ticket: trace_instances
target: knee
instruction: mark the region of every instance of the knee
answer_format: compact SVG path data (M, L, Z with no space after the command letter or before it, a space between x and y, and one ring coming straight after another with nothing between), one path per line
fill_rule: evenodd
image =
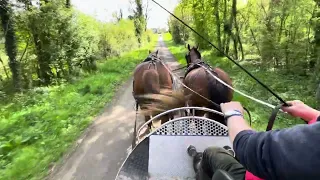
M205 150L203 153L203 157L210 157L211 160L213 157L213 159L225 154L226 152L227 151L223 148L219 147L210 147L206 149Z

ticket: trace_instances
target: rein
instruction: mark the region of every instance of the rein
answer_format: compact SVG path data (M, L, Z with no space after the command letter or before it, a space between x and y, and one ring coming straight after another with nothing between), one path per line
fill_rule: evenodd
M223 81L211 72L211 68L209 65L210 69L209 69L201 63L200 63L197 65L201 67L204 69L213 77L218 81L230 89L242 95L243 96L248 98L258 103L266 106L273 109L272 113L269 119L267 129L266 127L266 131L270 131L271 130L273 126L277 115L280 110L282 113L281 107L283 107L283 104L276 106L273 105L258 99L248 95L242 92L241 91L234 88L228 84ZM250 127L251 125L251 115L249 111L244 106L244 110L248 113L250 121Z
M154 0L152 0L153 2L163 9L180 22L185 26L191 30L192 31L209 44L223 55L229 60L231 61L241 69L252 78L259 84L265 88L267 90L275 97L284 104L284 105L289 106L281 97L274 92L267 86L263 83L257 78L247 70L234 60L228 55L227 54L212 43L202 35L195 30L187 24L182 20L176 16L172 13L157 2Z
M177 79L177 75L170 71L168 67L161 61L161 62L166 69L171 75L171 76L176 77L176 78L180 84L195 94L207 101L215 106L215 107L220 108L222 107L218 104L209 99L198 93L193 90L186 85L178 78ZM251 117L251 114L248 109L244 107L244 109L247 113L249 117L249 118L250 126L252 121Z
M216 46L207 39L202 35L195 30L178 17L176 16L171 12L165 8L160 4L154 0L151 0L161 8L167 12L177 20L192 31L202 39L205 41L214 48L237 66L253 79L270 93L282 103L282 106L289 106L282 98L261 81L252 74L246 69L233 59L223 51ZM274 109L274 111L272 114L272 115L269 120L269 123L273 125L270 121L272 121L272 117L274 120L276 117L276 114L275 116L273 115L278 113L273 113L276 112L277 112L281 109L279 107L278 111L275 107ZM269 106L267 107L271 107L271 106L267 105ZM264 104L266 105L265 102ZM274 107L273 105L272 106L273 107Z
M188 65L185 66L172 70L173 72L179 70L183 69L188 67Z

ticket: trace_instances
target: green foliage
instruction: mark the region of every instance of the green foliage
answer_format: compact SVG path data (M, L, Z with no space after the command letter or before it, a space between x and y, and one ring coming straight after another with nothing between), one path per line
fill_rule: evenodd
M141 0L134 0L134 3L136 7L134 11L134 15L133 19L135 27L136 36L140 45L142 44L143 40L143 35L146 30L146 22L147 24L143 11L143 1Z
M105 24L101 27L101 32L100 36L101 36L99 45L103 51L103 52L104 57L115 56L113 55L119 56L122 52L126 52L131 50L138 45L138 42L135 35L135 29L133 21L129 20L126 20L122 19L116 24L113 23Z
M126 53L119 57L110 58L106 61L100 61L97 65L97 71L87 76L82 75L80 79L71 84L56 86L36 88L24 94L16 94L8 101L0 101L0 180L15 179L41 179L48 174L48 168L61 157L83 130L89 125L93 118L112 98L119 84L128 79L136 65L142 61L148 54L148 50L154 47L156 40L155 36L151 37L149 45L141 49Z
M288 73L296 73L302 75L306 75L315 70L313 66L319 67L316 48L320 44L317 40L317 33L319 28L317 18L317 9L320 7L312 0L301 0L293 1L289 0L279 1L259 1L261 0L231 1L223 0L219 1L199 0L182 0L174 10L175 14L191 26L206 38L215 44L225 53L237 59L252 59L253 63L259 63L263 64L262 68L272 68L283 69ZM194 41L203 49L211 48L204 40L189 31L182 33L184 28L182 24L171 17L169 23L170 27L170 31L176 43L184 43L189 40ZM187 39L184 38L183 34L190 34Z
M21 91L20 64L16 59L17 55L17 45L15 31L14 23L14 19L12 14L12 10L9 4L9 0L3 0L5 1L1 1L0 7L1 29L3 30L4 34L5 42L5 46L6 52L9 58L10 63L9 64L12 74L12 81L16 91Z
M55 1L42 2L40 8L27 4L31 1L19 1L24 3L24 9L20 9L13 14L17 39L17 63L21 63L21 68L15 68L22 71L18 78L21 78L23 89L30 89L35 87L60 84L70 80L84 72L94 72L97 68L96 59L107 58L114 56L119 56L123 53L132 50L138 46L138 39L136 36L136 29L134 25L134 20L120 19L113 23L103 23L90 16L84 14L66 6L66 0L53 0ZM13 77L14 73L7 73L8 67L7 57L5 56L3 43L1 40L0 45L0 53L2 62L0 64L0 88L7 92L11 92L12 86L8 81ZM141 31L140 39L141 45L145 45L151 41L151 36L150 32Z
M315 85L312 80L307 80L303 77L295 75L296 74L289 75L279 70L275 70L273 71L260 69L258 64L252 64L249 62L242 62L243 65L258 78L268 85L282 97L287 100L298 99L305 102L311 106L316 106L315 95ZM234 87L252 96L274 104L279 103L272 95L254 81L226 58L218 57L210 50L201 51L204 60L205 60L214 67L219 67L226 71L231 76ZM239 101L247 108L248 108L252 116L252 124L254 128L260 131L264 131L267 126L268 119L271 114L271 109L256 103L234 92L234 100ZM186 62L184 55L186 54L187 50L184 46L175 44L172 39L170 34L165 34L164 39L166 44L175 57L181 64L185 64ZM280 113L275 123L274 129L286 128L294 125L304 123L299 119L295 119L287 115Z
M170 17L169 22L169 30L175 43L180 44L184 43L189 39L190 35L190 33L188 29L174 18L172 17ZM175 8L174 13L174 14L188 24L189 24L193 21L190 20L192 19L191 12L191 8L187 8L190 6L185 7L184 4L180 4Z

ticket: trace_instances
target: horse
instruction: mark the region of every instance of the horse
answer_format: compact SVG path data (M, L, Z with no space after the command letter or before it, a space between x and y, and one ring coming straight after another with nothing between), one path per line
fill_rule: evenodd
M170 74L166 68L164 63L158 56L159 51L157 50L154 54L149 50L149 56L141 63L135 68L133 76L134 80L133 81L133 96L136 101L136 111L140 107L143 113L145 122L147 122L153 116L155 116L160 113L154 112L149 112L145 111L148 104L154 102L142 97L145 95L152 94L159 94L161 89L166 89L171 90L173 87L173 80ZM170 115L166 115L161 118L161 124L162 124L170 120ZM149 129L151 128L151 124L149 124Z
M201 54L198 47L192 47L192 49L188 43L188 53L185 57L187 62L187 70L185 74L184 83L185 85L194 91L193 92L186 88L185 87L184 94L188 98L186 103L188 106L205 107L216 110L221 112L221 108L213 104L212 102L219 105L222 103L230 102L233 98L233 91L221 83L216 80L208 71L208 70L217 77L232 87L232 80L226 72L221 69L216 67L212 68L201 59ZM225 125L224 118L220 114L209 113L207 118L213 119ZM197 116L204 116L204 111L196 111L195 114ZM207 99L205 99L194 93L194 92L200 94ZM206 69L202 67L203 65ZM213 101L209 102L208 100Z
M188 43L188 52L185 57L187 64L187 70L186 70L183 82L188 88L183 88L182 90L169 92L167 91L161 94L161 96L148 96L149 99L154 99L159 101L149 106L149 111L159 111L159 109L165 111L173 108L177 108L187 106L205 107L216 110L221 112L221 108L215 105L219 104L229 102L233 99L233 91L218 81L211 75L207 72L206 68L217 77L232 87L232 81L228 74L221 69L216 67L212 68L201 59L201 54L198 47L192 47L192 49ZM213 119L225 125L224 117L217 114L209 113L207 118ZM195 116L204 116L206 112L200 111L195 111ZM195 123L199 131L200 126L196 121ZM198 96L199 93L203 97ZM211 103L207 100L213 101ZM202 67L203 65L206 69ZM191 90L187 89L190 88Z

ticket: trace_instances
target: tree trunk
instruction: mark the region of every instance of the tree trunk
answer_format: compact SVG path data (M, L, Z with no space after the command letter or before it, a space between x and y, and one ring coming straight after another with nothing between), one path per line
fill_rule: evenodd
M12 73L12 76L13 86L17 92L21 90L21 82L20 63L16 60L17 52L17 42L15 32L14 25L11 8L10 8L8 0L1 0L0 3L0 12L2 28L5 38L5 46L6 52L9 58L9 66Z
M219 9L219 0L215 0L214 3L214 12L215 10L214 14L216 19L216 23L217 39L218 47L221 51L222 49L221 33L221 28L220 24L221 24L220 20ZM220 53L217 55L222 56L222 54Z
M261 49L260 51L259 45L257 41L256 37L252 29L250 27L250 31L254 41L254 45L255 44L257 49L260 56L262 56L261 53Z
M320 55L320 23L318 19L320 18L320 1L315 0L317 6L316 11L316 13L314 13L313 19L315 19L314 32L315 32L314 37L313 48L312 57L312 61L316 62L318 67L320 63L319 61Z
M41 45L47 42L42 42L43 39L41 39L39 34L38 34L36 29L32 26L34 26L34 23L30 23L30 27L34 42L37 56L39 70L38 77L41 81L40 80L40 84L45 85L49 85L51 81L52 73L50 66L50 54L47 54L49 53L44 51Z
M71 6L71 0L66 0L66 8L70 8Z
M234 4L233 10L234 22L236 30L236 34L235 36L237 40L237 43L239 43L239 47L241 54L241 59L243 60L245 58L244 53L242 42L240 35L240 31L237 19L237 5L236 7L237 2L238 1L234 0L233 4Z
M145 16L143 14L143 9L142 0L135 0L136 7L135 14L134 24L135 26L136 34L139 44L139 46L141 46L142 40L142 35L145 30Z
M145 31L147 31L147 24L149 17L149 0L147 0L146 3L147 3L145 9ZM122 14L122 11L121 12Z
M225 53L228 54L226 51L227 34L226 32L227 18L227 0L224 0L224 9L223 16L224 28L223 39L222 48Z
M233 37L234 41L234 46L235 56L237 60L238 58L238 45L239 43L239 47L242 55L242 59L244 59L244 55L243 48L240 37L239 27L237 21L237 0L233 0L232 7L232 14L234 22L235 30L236 28L236 33Z
M234 43L235 58L237 59L238 57L237 47L237 43L234 36L232 32L234 20L234 9L236 9L236 0L233 0L232 5L232 12L230 17L229 22L226 26L225 24L225 30L227 34L226 54L230 53L229 52L231 37L233 39Z
M33 39L35 46L38 64L38 77L40 80L40 85L49 85L53 76L53 74L50 67L50 54L43 49L43 44L49 44L48 39L45 34L41 34L37 33L40 31L37 28L36 24L37 24L35 19L30 19L29 22L30 22L29 26ZM43 1L46 3L48 3L48 0ZM42 5L43 5L43 3L39 4Z

